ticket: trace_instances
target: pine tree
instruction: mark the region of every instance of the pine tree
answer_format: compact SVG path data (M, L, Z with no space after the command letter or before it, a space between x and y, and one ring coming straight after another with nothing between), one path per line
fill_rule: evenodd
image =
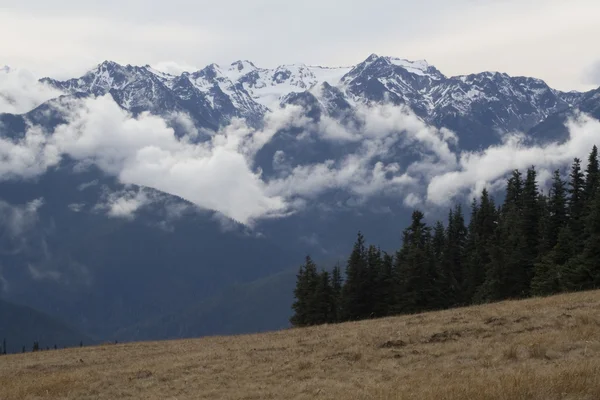
M385 317L393 314L394 307L396 300L394 281L394 272L393 267L394 261L392 256L384 252L381 262L381 267L377 277L375 286L377 291L377 295L373 307L373 314L377 317Z
M449 215L448 224L445 240L442 261L442 271L440 275L440 279L443 283L445 298L444 308L451 307L459 304L463 304L466 300L464 295L465 285L465 278L464 273L466 266L466 256L468 236L468 231L465 225L464 218L461 205L457 205Z
M2 354L5 355L7 354L7 349L6 338L3 339Z
M600 175L600 171L598 157L598 148L594 145L592 150L588 158L588 164L586 169L586 173L584 195L585 200L588 206L591 206L596 193L599 185Z
M318 275L311 301L313 306L312 314L310 318L311 322L311 325L317 325L334 322L335 316L335 305L334 296L329 273L327 271L323 271Z
M571 168L569 186L569 191L568 210L571 228L572 231L575 238L581 238L583 234L583 222L582 220L585 214L585 178L581 168L581 159L575 158Z
M533 167L528 170L523 192L522 203L522 214L521 227L523 234L523 240L525 243L523 258L524 277L525 281L522 289L527 293L529 290L534 273L534 264L538 258L538 254L540 235L539 231L541 214L539 199L539 194L536 178L537 174Z
M332 274L332 288L335 305L334 322L341 322L343 313L342 308L342 287L343 285L341 271L339 264L334 267Z
M371 317L375 316L374 310L374 306L381 294L378 286L379 276L381 272L382 264L382 259L381 250L373 245L370 245L367 251L367 270L365 288L365 298L366 303L364 312L366 317Z
M590 207L588 215L585 222L585 234L586 238L583 251L570 267L568 280L566 285L569 289L580 290L584 290L600 288L600 194L597 192Z
M531 256L532 250L528 248L525 239L524 206L526 197L520 172L516 169L507 183L505 201L501 208L497 228L490 259L486 272L486 280L479 291L477 298L483 301L492 301L509 298L520 298L529 295L531 277L533 268Z
M532 283L532 294L541 296L554 294L560 292L563 288L565 284L566 267L567 263L572 256L573 244L572 245L573 237L569 226L566 226L560 231L557 243L553 249L543 256L541 260L535 265L535 274Z
M369 316L368 307L368 298L371 294L367 293L368 283L368 269L366 253L364 236L359 232L351 254L348 260L346 268L346 280L342 292L342 301L344 313L344 320L358 320Z
M396 311L400 313L411 313L423 311L435 308L435 298L437 294L435 288L435 276L433 276L435 269L435 263L431 241L430 228L423 222L424 214L417 210L412 213L412 223L403 233L403 245L396 258L397 286L399 290Z
M547 245L549 249L553 249L557 242L559 234L562 228L565 227L568 221L567 214L567 203L565 183L562 179L558 170L554 172L552 185L549 196L548 203L549 217L547 231L546 235Z
M491 259L490 251L495 235L498 224L498 212L487 190L484 189L481 195L479 205L474 199L472 207L471 220L469 224L467 239L466 243L464 277L465 282L464 287L464 299L467 303L478 302L482 301L482 297L478 294L485 281L488 269Z
M293 326L308 326L314 324L315 306L314 295L318 280L317 268L310 256L306 256L304 265L301 266L297 275L297 281L294 293L295 301L292 306L294 313L290 320Z

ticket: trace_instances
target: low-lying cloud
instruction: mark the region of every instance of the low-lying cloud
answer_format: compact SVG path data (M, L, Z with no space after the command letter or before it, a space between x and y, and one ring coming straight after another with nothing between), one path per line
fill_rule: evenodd
M60 95L61 92L47 85L40 83L33 74L26 70L19 69L13 70L8 67L4 67L0 66L0 113L22 114L27 112L47 101Z
M550 177L549 170L554 169L567 165L572 162L575 157L584 158L594 145L600 143L600 121L585 115L581 114L568 121L569 139L562 143L553 143L542 146L525 146L523 135L514 135L500 145L492 146L480 152L467 152L460 155L458 168L433 176L427 188L427 199L434 204L447 204L451 199L467 190L475 193L499 180L503 180L506 174L515 169L524 169L534 166L541 172L541 182Z
M54 105L68 122L49 132L38 126L30 126L23 138L11 139L0 136L0 180L26 179L42 175L47 169L58 165L64 156L80 161L80 165L94 165L124 184L153 188L182 198L204 209L213 210L249 226L261 218L280 217L298 211L329 191L343 191L351 195L353 204L361 204L373 196L390 195L409 207L427 204L444 207L455 197L479 191L484 187L493 187L514 168L523 169L535 164L544 176L546 170L568 164L575 157L583 157L600 138L600 122L583 115L568 122L570 136L564 143L541 146L527 146L519 135L510 136L506 141L479 152L460 152L457 135L446 129L438 129L428 125L406 108L389 105L357 106L354 123L343 123L325 116L316 122L308 118L300 106L289 106L268 114L261 129L253 129L237 118L201 143L191 120L184 113L165 119L145 113L133 118L108 95L96 98L63 100ZM299 147L327 143L345 151L336 157L309 162L295 159L283 149L274 152L272 175L264 175L257 163L257 154L281 132L288 130L302 130L302 134L292 138ZM133 218L140 208L154 201L144 190L126 190L99 200L96 207L112 217ZM188 134L177 138L168 120L177 120L178 126L188 127ZM73 211L82 211L81 205L73 205ZM97 182L80 186L81 190Z

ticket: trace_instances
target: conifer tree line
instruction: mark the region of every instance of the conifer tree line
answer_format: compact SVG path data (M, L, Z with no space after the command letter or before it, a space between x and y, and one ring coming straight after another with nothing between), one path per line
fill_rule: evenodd
M515 169L507 181L504 202L497 205L486 189L472 202L468 225L461 206L457 205L449 212L446 225L439 221L432 226L428 226L421 211L412 212L412 222L402 233L402 247L393 254L389 254L372 245L367 246L363 234L359 234L346 264L344 278L339 264L332 272L320 271L309 256L298 272L291 322L293 326L306 326L436 310L481 303L600 288L600 173L597 149L594 145L584 170L580 159L574 159L567 178L563 178L558 169L554 173L548 194L539 189L535 167L530 167L525 174Z

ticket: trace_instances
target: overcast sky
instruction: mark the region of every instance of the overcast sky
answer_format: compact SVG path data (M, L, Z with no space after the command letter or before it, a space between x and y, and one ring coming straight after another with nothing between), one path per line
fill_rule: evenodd
M79 0L0 0L0 64L29 69L38 75L48 75L60 78L79 74L105 59L134 64L176 64L187 68L200 67L213 62L224 64L240 59L249 59L259 66L269 67L297 62L331 66L356 64L372 53L412 59L425 59L448 75L493 70L542 78L552 86L564 90L589 89L600 85L600 48L597 44L600 33L600 2L596 0L359 0L307 0L288 2L277 0L218 0L106 0L99 2Z

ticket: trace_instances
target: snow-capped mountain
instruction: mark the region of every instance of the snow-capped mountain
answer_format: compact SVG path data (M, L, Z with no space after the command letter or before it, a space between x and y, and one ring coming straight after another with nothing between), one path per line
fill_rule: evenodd
M45 78L41 80L69 94L103 95L109 92L122 107L135 113L148 111L159 114L181 111L189 113L201 127L211 129L227 124L234 117L244 118L251 124L259 124L266 113L286 104L302 104L310 115L317 118L323 113L338 117L360 104L389 102L406 105L427 122L439 127L450 128L466 139L467 145L478 136L517 130L527 131L552 115L578 106L585 97L584 93L555 91L541 80L527 77L512 77L504 73L486 72L462 76L448 77L424 60L414 61L372 54L364 61L352 67L333 68L302 65L284 65L271 69L258 67L250 61L237 61L227 66L212 64L197 72L188 72L175 76L156 70L149 66L123 66L107 60L80 78L62 81Z

